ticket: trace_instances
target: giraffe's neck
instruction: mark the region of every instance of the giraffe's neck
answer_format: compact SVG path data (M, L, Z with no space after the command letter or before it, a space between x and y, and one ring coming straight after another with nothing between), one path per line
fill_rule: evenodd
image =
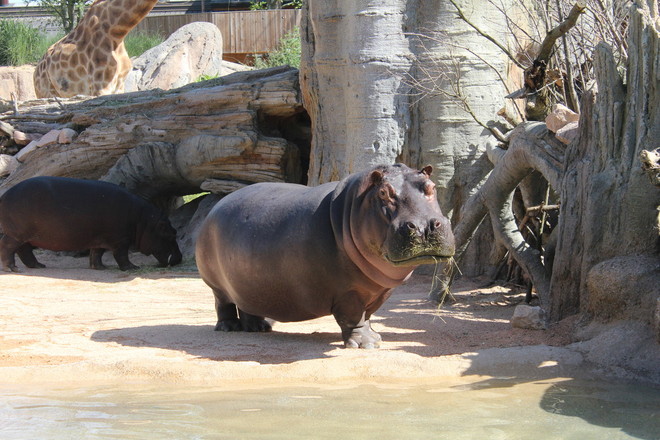
M84 17L90 20L97 20L101 24L108 27L108 33L114 39L121 40L149 13L158 2L158 0L96 0L92 5Z

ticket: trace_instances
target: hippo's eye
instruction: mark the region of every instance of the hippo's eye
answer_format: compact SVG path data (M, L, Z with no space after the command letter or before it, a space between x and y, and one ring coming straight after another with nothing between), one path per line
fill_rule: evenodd
M378 194L381 199L386 202L390 203L396 200L397 195L396 192L392 186L386 183L385 184L381 186L378 190Z
M379 197L382 199L386 200L388 197L388 192L386 188L380 188L379 193Z

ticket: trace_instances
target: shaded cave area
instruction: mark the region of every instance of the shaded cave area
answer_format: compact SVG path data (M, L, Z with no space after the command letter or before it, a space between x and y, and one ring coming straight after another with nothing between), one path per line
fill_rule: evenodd
M308 172L309 168L312 136L311 120L307 112L302 108L297 112L290 115L285 115L273 114L263 111L257 111L257 128L261 136L280 138L286 140L290 146L290 150L285 156L282 162L283 173L285 177L286 182L295 183L306 185L308 181Z
M282 157L280 165L285 182L306 185L310 160L312 134L310 117L302 107L297 113L286 115L272 114L261 111L257 112L257 130L259 138L276 138L285 141L287 145L286 152ZM228 193L208 192L196 187L183 187L174 184L161 186L162 192L150 198L152 202L168 213L172 224L177 231L177 238L184 258L193 259L197 231L213 206ZM247 185L256 182L252 181L236 181L237 184Z

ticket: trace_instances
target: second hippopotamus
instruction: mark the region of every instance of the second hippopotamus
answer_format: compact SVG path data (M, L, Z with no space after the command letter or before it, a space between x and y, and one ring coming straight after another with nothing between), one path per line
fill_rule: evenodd
M0 240L0 260L5 271L16 271L15 254L30 268L43 267L35 258L32 248L40 248L57 251L77 251L90 250L90 267L97 269L104 268L101 259L104 250L111 250L121 270L138 268L128 260L129 247L134 247L145 255L154 255L162 266L175 265L181 262L182 256L176 241L176 232L165 215L150 203L117 185L105 182L57 177L35 177L24 181L11 188L0 197L0 228L4 234Z

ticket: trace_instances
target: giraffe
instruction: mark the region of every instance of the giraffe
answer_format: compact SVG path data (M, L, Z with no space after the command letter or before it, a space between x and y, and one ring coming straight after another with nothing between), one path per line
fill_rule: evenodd
M131 68L131 62L124 46L124 38L153 8L159 0L96 0L82 18L75 29L50 47L37 65L33 76L36 95L40 98L51 97L71 97L77 95L97 96L123 92L125 79Z

